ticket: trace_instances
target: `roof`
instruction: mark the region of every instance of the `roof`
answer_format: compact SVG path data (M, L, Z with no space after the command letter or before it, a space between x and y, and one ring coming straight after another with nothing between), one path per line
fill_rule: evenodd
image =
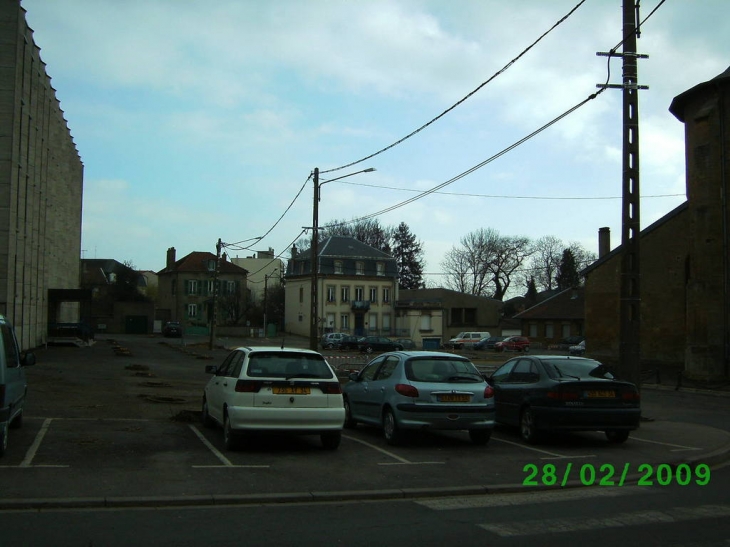
M209 264L216 261L216 255L210 252L203 252L195 251L176 261L171 268L165 268L156 273L159 275L177 273L200 273L210 271ZM224 273L242 275L247 275L248 271L228 261L221 258L219 262L219 273Z
M492 301L502 304L502 301L489 297L474 295L444 288L432 288L428 289L400 289L399 294L398 301L428 302L441 301L447 298L466 297L472 299L477 299L485 301Z
M318 247L318 253L320 257L340 257L353 258L376 259L392 259L393 257L389 254L376 248L362 242L351 236L331 236L324 240L322 244Z
M724 72L708 81L698 84L674 98L669 108L670 112L681 121L684 122L684 112L687 101L688 102L699 92L707 88L722 84L726 84L730 82L730 66Z
M585 315L585 299L583 287L579 287L565 290L537 304L526 310L515 315L514 319L561 319L565 320L578 319L584 319Z

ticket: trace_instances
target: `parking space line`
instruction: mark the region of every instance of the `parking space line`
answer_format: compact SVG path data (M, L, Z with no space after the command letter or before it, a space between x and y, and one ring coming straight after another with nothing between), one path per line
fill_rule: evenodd
M510 441L493 437L491 439L501 442L526 449L532 451L549 455L541 458L542 459L568 459L591 458L596 457L596 454L580 455L564 455L556 453L550 452Z
M20 468L37 467L70 467L67 465L55 465L31 466L32 462L48 430L53 419L51 418L46 418L43 423L31 446L19 466Z
M702 450L702 448L693 447L689 447L670 443L666 443L662 442L639 438L640 437L631 436L630 439L638 441L648 443L655 444L672 447L676 447L670 451L672 452L687 451L693 451Z
M445 462L412 462L372 444L357 438L346 435L343 435L344 438L360 443L398 461L397 463L391 462L380 463L377 465L411 465L434 464L442 464Z
M201 441L224 465L193 465L192 468L222 468L220 467L229 468L269 468L269 465L235 465L210 443L206 437L193 425L189 425L190 428Z

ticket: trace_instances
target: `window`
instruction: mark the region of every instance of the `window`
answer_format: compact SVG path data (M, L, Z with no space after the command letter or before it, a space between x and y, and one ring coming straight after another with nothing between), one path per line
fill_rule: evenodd
M335 326L335 314L333 313L327 313L326 326L329 330L330 329L334 330Z
M551 323L546 323L545 326L545 337L546 339L550 339L554 338L554 325Z
M562 325L562 337L565 338L569 337L571 335L570 328L570 324L566 324Z
M341 302L345 303L350 301L350 287L348 286L344 286L342 287L341 288Z
M199 290L198 285L198 281L196 280L188 280L187 283L187 294L190 295L197 295Z
M382 317L382 327L384 332L390 332L391 326L391 315L389 314L383 314Z
M360 301L364 300L364 287L356 287L355 290L355 299L356 301Z
M425 313L421 315L420 320L420 330L423 331L430 331L432 330L431 321L431 316L432 315Z
M464 311L464 318L465 324L471 325L472 324L476 324L476 308L465 308Z
M535 338L533 337L537 337L537 324L533 324L535 323L529 325L529 336Z
M19 356L17 352L17 345L12 331L6 326L2 326L1 331L2 338L5 351L5 358L8 367L18 367L20 362ZM11 387L12 385L12 379L11 381ZM12 394L12 388L11 390L11 396ZM11 403L12 405L12 398Z
M378 291L377 287L371 287L370 290L370 300L373 304L377 302Z
M390 303L390 288L383 288L383 295L382 302L385 303Z
M376 265L376 272L378 276L384 276L385 274L385 264L381 262L377 262Z
M336 289L334 285L328 285L327 288L327 302L335 302L336 300Z
M358 261L356 263L356 275L364 275L364 262Z
M197 317L197 304L188 304L187 307L187 315L189 318L193 318Z
M207 292L206 294L210 295L214 295L215 293L215 282L212 280L210 280L206 282L206 288Z
M340 327L342 331L349 329L349 314L341 314L340 321Z
M334 273L337 274L343 274L343 265L342 261L335 261L334 264Z
M300 287L299 292L299 302L302 303L303 303L304 297L304 291L303 287Z
M227 295L231 295L236 293L236 281L227 281L225 286L226 288L226 293Z
M373 313L369 314L369 330L373 331L377 330L378 326L378 316L376 313Z

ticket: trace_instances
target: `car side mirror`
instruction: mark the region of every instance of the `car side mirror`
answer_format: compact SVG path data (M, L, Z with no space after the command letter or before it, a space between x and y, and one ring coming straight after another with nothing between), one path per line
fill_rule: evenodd
M27 353L22 354L20 360L21 358L21 366L32 366L36 364L36 358L34 353L30 352L25 352Z
M213 374L213 375L217 374L218 367L214 365L207 365L205 368L205 372L209 374Z
M357 382L358 380L359 382L359 373L357 372L351 372L348 376L349 380Z

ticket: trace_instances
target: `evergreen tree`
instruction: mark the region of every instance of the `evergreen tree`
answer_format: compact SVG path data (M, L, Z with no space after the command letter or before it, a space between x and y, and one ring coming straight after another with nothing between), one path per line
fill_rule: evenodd
M417 241L416 236L410 232L408 225L404 222L401 222L392 235L393 247L392 255L396 260L399 276L399 289L417 289L424 287L423 274L423 251L421 243Z
M575 256L571 249L564 249L556 279L557 285L559 290L565 290L571 288L580 286L580 277L577 268Z
M527 284L527 291L525 295L525 307L529 308L537 303L537 291L535 279L531 276Z

